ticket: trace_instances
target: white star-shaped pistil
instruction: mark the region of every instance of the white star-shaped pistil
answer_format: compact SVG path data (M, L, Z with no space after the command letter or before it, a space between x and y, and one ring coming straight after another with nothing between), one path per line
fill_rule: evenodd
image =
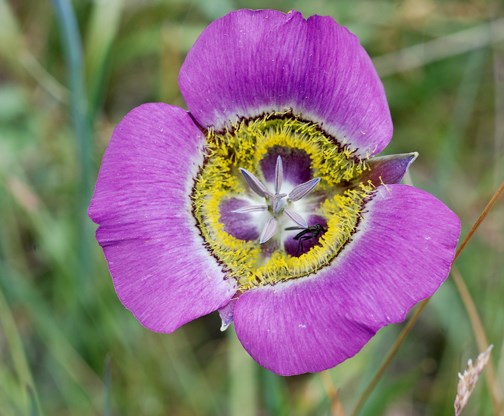
M274 193L269 191L267 187L255 176L250 172L243 168L239 169L250 188L259 196L265 199L265 204L251 204L233 211L237 213L268 212L268 217L260 235L259 242L263 244L270 240L275 234L280 220L284 214L299 226L303 228L307 228L308 224L304 218L293 209L292 202L299 201L311 192L320 182L320 178L315 178L296 186L287 194L281 192L283 180L283 165L282 158L278 155L276 163L274 183Z

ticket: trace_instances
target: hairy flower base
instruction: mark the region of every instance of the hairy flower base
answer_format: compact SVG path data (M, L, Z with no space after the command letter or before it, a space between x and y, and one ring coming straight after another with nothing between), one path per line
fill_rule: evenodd
M309 275L329 264L349 240L356 228L364 203L375 188L370 181L362 183L358 180L369 167L367 163L355 157L349 149L338 144L335 139L326 135L318 125L298 119L289 114L273 114L255 119L242 121L232 129L220 134L210 131L207 135L206 160L197 177L193 190L193 212L208 249L219 262L228 276L236 280L241 291ZM261 202L249 187L239 168L245 169L265 183L274 183L272 164L280 157L285 167L287 186L294 187L313 178L320 178L320 182L313 193L299 202L288 202L307 219L309 225L323 227L323 234L312 237L308 234L303 247L303 240L292 241L297 232L287 229L297 224L286 216L278 216L279 230L273 239L261 245L258 237L269 214L253 213L247 214L226 210L226 206L234 202L252 204ZM250 224L248 232L242 232L243 224ZM295 165L295 169L289 169L289 164Z

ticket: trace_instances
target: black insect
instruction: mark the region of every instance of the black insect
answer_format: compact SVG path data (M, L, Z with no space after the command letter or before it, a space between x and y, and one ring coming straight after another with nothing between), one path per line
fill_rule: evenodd
M297 226L284 228L288 231L295 230L302 230L292 238L298 242L298 246L296 252L296 256L300 256L304 252L303 247L303 243L308 240L315 239L321 235L325 231L324 227L320 224L316 224L306 227L301 227Z

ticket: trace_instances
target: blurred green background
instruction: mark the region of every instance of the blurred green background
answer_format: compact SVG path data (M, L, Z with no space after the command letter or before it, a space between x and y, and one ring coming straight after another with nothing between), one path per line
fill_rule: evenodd
M374 60L385 85L395 125L394 139L386 153L419 151L420 156L411 169L411 181L442 199L462 218L464 236L504 177L504 5L498 1L415 0L395 1L316 0L312 1L166 0L82 0L0 1L0 415L341 415L341 407L351 410L399 332L401 324L383 329L356 357L325 373L283 378L258 367L241 348L231 330L222 335L217 313L192 322L170 335L152 333L140 326L117 300L100 247L94 242L94 226L87 218L86 211L100 161L115 124L133 107L152 100L184 106L177 84L178 71L189 48L209 22L236 8L271 8L302 11L304 15L330 15L356 33ZM364 415L452 415L458 374L479 353L468 316L451 277L433 298L363 409ZM493 362L501 387L504 383L504 219L502 202L495 207L457 261L482 320L489 342L493 344ZM485 380L481 380L464 414L490 415L494 412ZM337 388L339 400L330 400Z

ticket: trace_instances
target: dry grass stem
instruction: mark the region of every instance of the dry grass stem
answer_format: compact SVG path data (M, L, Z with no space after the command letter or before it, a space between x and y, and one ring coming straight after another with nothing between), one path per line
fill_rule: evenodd
M328 371L321 372L321 379L323 384L326 391L326 394L329 400L330 404L330 416L345 416L344 408L340 399L338 391L335 387Z
M456 260L476 231L487 216L488 214L500 198L504 192L504 180L495 192L478 218L467 235L466 236L463 241L460 245L455 256L454 261Z

